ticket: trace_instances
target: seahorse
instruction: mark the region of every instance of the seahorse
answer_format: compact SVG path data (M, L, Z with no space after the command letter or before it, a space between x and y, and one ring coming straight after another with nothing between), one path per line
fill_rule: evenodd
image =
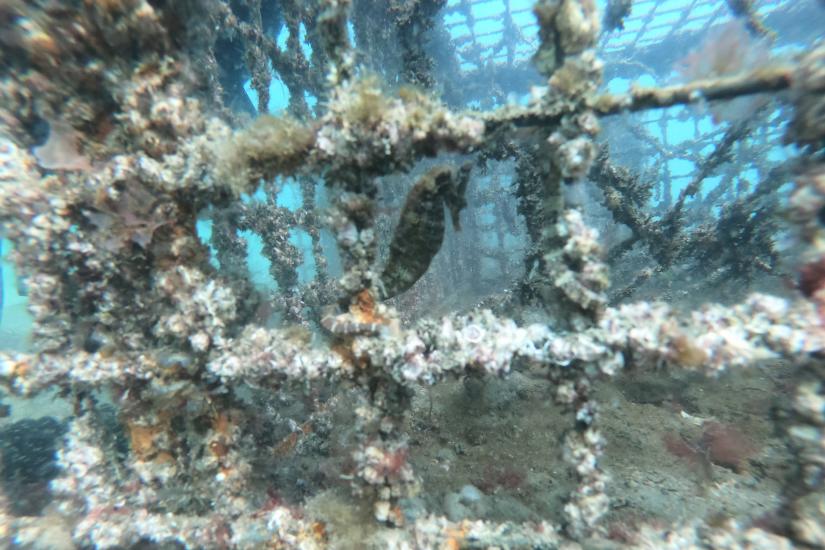
M445 224L444 207L449 210L454 228L460 229L459 216L461 209L466 206L465 194L472 165L468 163L457 171L453 168L445 165L440 165L431 169L417 181L407 196L398 225L395 230L390 247L389 257L381 276L381 298L385 299L393 297L409 289L424 274L443 243Z

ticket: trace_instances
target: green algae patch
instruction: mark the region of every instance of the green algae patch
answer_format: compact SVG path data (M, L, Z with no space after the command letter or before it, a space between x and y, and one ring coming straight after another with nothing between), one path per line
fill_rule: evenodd
M310 153L315 142L315 133L313 129L290 117L279 117L267 115L258 118L247 127L237 132L221 155L222 172L229 187L237 194L249 191L255 187L260 180L292 175L301 168Z

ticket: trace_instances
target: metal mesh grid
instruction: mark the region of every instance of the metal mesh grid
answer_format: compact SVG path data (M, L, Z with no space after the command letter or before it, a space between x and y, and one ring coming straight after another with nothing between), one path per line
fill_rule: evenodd
M318 386L310 387L310 381L319 377L319 373L332 372L337 383L339 372L353 379L342 385L347 392L359 394L356 401L344 403L347 409L360 409L357 417L344 425L354 425L355 451L351 456L355 462L354 470L334 464L330 472L347 472L338 478L359 476L364 493L369 494L382 508L375 507L378 521L386 521L386 514L378 515L385 505L389 510L399 495L413 494L413 473L405 468L409 446L407 433L430 431L426 424L412 425L412 431L405 422L405 414L412 413L411 395L420 383L431 383L449 372L457 377L464 376L465 387L475 380L469 377L475 367L488 374L505 374L513 366L528 374L539 374L549 382L565 409L575 409L575 416L568 414L567 433L556 433L541 445L540 465L550 466L547 450L563 442L562 460L574 468L570 477L579 476L564 511L569 515L566 528L569 535L582 539L603 513L599 511L584 522L575 515L588 502L578 497L596 495L606 510L609 504L603 492L605 478L597 467L604 446L602 435L596 430L581 433L584 426L600 429L596 419L597 407L592 403L590 391L596 375L612 376L627 358L627 366L653 369L671 361L697 371L699 363L709 363L716 357L717 364L704 368L722 370L730 360L731 366L748 366L754 357L764 357L773 346L783 352L808 334L802 331L797 336L797 323L802 328L812 323L807 318L793 316L795 325L784 332L785 340L775 336L787 310L768 301L774 298L756 298L754 306L729 315L721 307L710 310L704 322L703 313L693 316L695 329L667 314L651 320L649 312L659 310L659 306L612 310L617 317L609 317L603 336L590 336L600 329L589 324L571 324L570 342L564 334L555 335L556 324L545 330L548 318L556 316L541 313L541 324L532 325L541 330L541 342L510 320L499 321L489 313L448 319L449 324L438 325L427 319L408 332L373 338L376 318L367 269L377 265L370 245L377 242L373 228L384 224L388 237L393 234L389 225L401 209L399 199L411 196L412 171L402 176L387 171L380 185L371 180L377 171L356 168L325 172L326 160L310 164L313 175L349 176L332 188L339 201L330 211L331 223L326 224L336 230L347 271L360 279L346 291L351 294L358 290L357 301L336 305L324 312L319 324L333 334L353 340L352 334L369 331L342 354L330 338L328 355L325 340L316 348L312 331L295 330L299 325L314 327L318 311L336 298L333 291L328 298L321 295L324 291L322 266L327 254L323 254L319 219L313 191L320 186L320 181L297 178L290 183L299 186L292 209L278 201L287 184L281 180L266 181L261 200L252 205L227 202L222 188L204 204L227 209L213 214L212 236L218 254L220 280L211 273L201 274L202 248L190 238L196 210L188 208L189 196L168 199L169 207L181 207L188 217L180 221L181 236L189 237L181 247L191 248L186 255L157 249L166 261L147 268L143 257L124 250L116 259L120 262L105 263L107 271L100 269L101 279L116 281L112 286L93 286L97 281L76 267L79 263L71 253L78 243L93 251L96 233L78 223L74 228L55 224L62 229L68 253L61 268L69 276L65 280L52 275L53 256L47 253L60 248L51 243L53 234L38 232L41 223L33 224L35 232L21 232L18 242L30 234L37 245L31 247L32 283L45 285L31 295L40 299L41 311L51 305L51 296L66 296L68 306L56 303L55 310L61 316L44 317L43 328L51 330L64 340L53 339L51 364L44 361L38 368L46 384L59 376L65 379L64 387L70 387L76 399L90 402L88 405L77 404L78 415L84 413L72 427L72 434L87 428L91 435L76 438L78 448L91 448L89 455L98 456L114 440L107 431L99 434L86 426L108 418L110 413L106 411L106 418L91 399L87 399L85 385L109 384L118 399L119 419L129 433L133 454L121 463L93 464L85 469L99 475L98 485L82 484L69 475L64 483L71 488L65 498L77 498L82 505L84 493L91 495L81 512L85 523L110 521L116 525L122 523L121 508L127 512L134 508L137 517L165 517L171 526L189 518L184 513L189 513L188 493L193 495L193 514L207 509L197 502L198 495L215 490L217 497L229 503L223 507L215 506L218 513L227 516L216 521L221 533L240 533L248 524L255 528L250 536L272 530L273 522L290 523L304 529L283 506L279 495L267 492L270 481L276 487L294 487L295 502L316 495L314 480L306 481L302 469L296 466L295 472L301 476L293 484L292 472L280 467L287 462L281 442L289 443L291 450L307 440L297 438L315 431L321 438L333 433L337 438L342 432L332 432L332 422L325 419L334 415L326 408L324 387L312 394ZM747 127L747 132L731 133L741 123L730 121L717 127L701 112L686 109L659 110L653 113L613 118L605 137L609 145L617 148L615 159L637 169L651 171L650 179L658 182L655 195L656 204L673 204L677 178L710 183L691 203L708 207L682 209L682 197L668 210L658 213L667 229L667 215L674 212L670 226L674 231L641 231L634 243L645 239L650 243L651 253L642 258L644 271L652 271L649 266L655 261L662 269L691 269L696 263L713 264L713 237L726 231L742 218L732 217L727 225L721 222L703 232L696 227L708 218L708 213L747 194L755 199L741 202L743 219L762 208L770 224L776 211L762 204L774 199L771 196L763 201L754 187L742 183L748 170L761 170L775 160L769 157L777 142L776 128L766 131ZM420 293L453 313L465 309L465 305L448 302L460 294L465 273L475 277L476 287L471 290L484 299L494 299L494 294L484 296L485 276L479 264L492 265L488 279L495 285L514 271L513 263L523 258L534 260L544 249L548 290L562 289L570 299L572 286L565 286L563 277L577 277L577 272L593 269L593 278L582 279L600 294L573 300L594 313L604 300L600 292L607 285L607 277L602 278L602 264L594 251L596 239L579 219L578 213L566 215L562 229L579 228L564 239L573 246L579 241L581 248L575 255L559 252L563 240L542 235L536 229L548 228L563 206L548 204L544 208L517 208L513 195L504 193L513 182L536 185L517 196L521 199L536 197L547 202L561 195L562 179L549 170L543 172L532 171L541 155L553 152L542 149L533 155L527 146L516 154L516 166L497 160L484 166L477 164L482 175L468 197L469 203L460 236L444 242L443 253L430 270L431 279L420 279L422 286L431 283L433 288ZM271 323L284 329L269 326L272 315L267 311L276 300L250 301L248 314L236 322L235 300L222 299L224 278L235 277L234 268L242 265L248 256L248 239L258 234L267 248L257 253L271 260L268 268L279 287L277 312L283 315L283 324L278 319ZM458 4L472 24L466 28L472 42L489 40L490 44L470 45L462 51L482 63L485 55L489 61L504 53L507 64L514 65L518 54L510 4L504 4L507 16L499 32L490 16L474 12L475 4ZM763 333L780 342L752 348L749 343L735 340L726 349L721 344L707 353L697 337L720 326L743 331L752 316L762 321L760 329L752 329L761 340ZM647 216L647 193L644 184L631 189L632 182L593 177L593 181L600 182L600 190L612 186L620 200L600 202L614 205L614 219L631 227L647 225L636 222L641 216L615 217L618 203L638 202L642 215ZM281 71L278 62L285 66L291 60L302 60L302 48L294 43L286 55L272 49L272 56L259 58L251 69L258 80L256 90L260 90L259 110L266 110L270 71ZM189 469L174 479L162 469L157 477L164 484L164 492L171 491L176 502L167 503L164 495L139 492L150 477L144 477L140 468L163 456L163 468L171 462ZM122 346L123 364L116 354L122 351L113 346L114 352L107 345L108 332L133 335L136 343ZM749 122L758 127L775 127L778 114L770 108L763 108ZM315 288L300 279L298 261L318 265L318 280ZM26 382L29 360L10 357L12 376ZM653 27L640 27L633 41L633 54L643 54L662 45L656 41L648 47L637 39ZM295 71L291 83L285 70L284 84L305 95L311 84L299 78L303 73ZM757 259L751 252L760 248L771 248L771 242L750 239L743 254L747 263ZM649 343L641 342L631 334L636 327L650 324ZM155 312L125 292L133 288L147 291L148 302ZM540 242L539 252L512 249L510 243ZM290 409L287 382L297 382L296 403L303 406ZM229 474L241 478L248 485L215 484ZM372 223L373 210L384 206L390 211L378 223ZM440 340L435 332L461 334L464 340ZM54 350L78 351L78 359L58 357ZM446 439L435 433L438 427L433 423L433 443L442 449ZM536 144L546 140L552 127L536 131ZM489 407L495 418L511 416L503 407ZM739 257L715 262L716 266L728 264L736 271ZM233 498L249 488L257 490L253 499ZM84 327L92 322L104 327L101 336ZM191 348L200 354L183 354L183 359L169 351ZM679 285L679 292L691 293L691 278ZM691 250L679 244L682 238L691 238L696 248ZM738 246L726 246L735 240L715 239L734 254ZM326 456L328 447L317 446L308 453ZM560 292L542 297L543 305L551 305ZM543 386L538 400L542 405L549 403L548 394ZM78 219L87 203L77 199L75 211ZM342 136L330 121L322 121L334 136ZM341 153L353 159L361 152L342 148ZM240 289L247 274L245 269L237 269ZM776 312L767 327L764 322L765 310ZM300 26L293 17L291 36L300 34ZM495 431L507 435L510 425L495 425ZM246 476L248 464L265 473ZM305 241L304 245L288 243L296 233ZM238 336L222 331L225 326L244 331ZM141 533L128 531L121 537L136 540ZM425 303L427 315L438 315L441 312ZM205 353L213 341L219 344L211 357ZM249 53L258 43L267 45L266 36L246 48ZM512 528L505 524L491 526L501 533ZM629 263L630 270L639 270L638 256ZM519 217L535 224L524 229L518 222ZM541 531L555 536L556 530L541 524ZM636 418L602 415L618 422ZM265 142L280 143L277 131ZM793 358L806 359L797 345ZM380 192L386 192L383 203L372 198ZM632 78L618 70L611 78ZM23 218L8 207L5 216ZM539 370L544 364L554 369L546 375ZM183 183L203 194L198 183ZM368 246L357 250L357 254L350 250L359 242ZM72 333L76 324L81 329L81 339ZM535 189L550 181L554 189ZM245 184L242 189L251 189L260 179ZM661 410L668 411L669 398L661 403ZM696 337L697 344L676 343ZM539 532L534 523L527 524L527 530ZM269 502L282 516L265 515L273 511ZM461 349L465 343L473 350L470 354ZM675 478L684 482L684 472L678 472ZM75 288L83 289L80 298L75 298ZM249 419L235 420L250 410ZM579 311L569 307L567 314L578 315ZM156 327L151 335L142 327ZM469 413L475 413L475 408L461 406ZM151 440L147 444L138 443L140 437ZM443 111L443 117L453 116L453 111ZM248 395L258 389L263 397ZM743 277L733 282L740 285L747 280ZM282 440L276 435L290 429ZM461 149L466 154L476 154L478 151ZM341 182L351 182L345 192ZM716 282L708 276L706 287ZM66 471L73 471L70 465L61 464ZM300 424L291 418L309 419ZM123 295L122 302L109 297ZM417 456L433 456L419 450ZM298 113L302 105L291 104ZM490 27L479 27L476 19ZM599 205L598 199L591 201L590 206ZM668 241L656 250L657 242ZM177 408L187 413L178 417ZM656 4L650 18L656 18ZM469 441L474 446L485 441ZM559 470L547 468L555 476ZM511 307L507 312L522 313ZM407 295L408 300L417 297L412 293ZM174 462L180 451L181 462ZM651 71L662 76L666 71ZM469 392L467 397L480 402ZM531 322L526 316L518 321ZM632 282L626 288L639 287ZM236 397L233 386L240 388ZM257 509L260 502L267 508ZM342 16L340 30L346 21ZM407 53L418 53L409 47ZM522 277L512 278L518 284ZM502 544L502 546L518 546L519 544ZM138 302L133 310L130 302ZM131 120L128 116L122 117L125 122ZM562 426L554 420L553 427ZM404 476L397 475L403 467ZM630 295L623 291L620 298ZM323 64L319 61L313 65L319 67ZM289 173L286 169L274 173ZM787 483L793 493L796 488ZM479 540L470 535L467 540ZM137 185L143 181L136 176ZM54 212L56 218L63 210ZM68 450L75 444L70 440ZM363 132L370 137L374 132ZM415 169L426 169L426 164ZM156 245L167 245L161 240ZM171 185L169 189L182 189ZM739 329L739 316L743 318ZM95 500L102 493L101 501ZM289 125L282 120L278 124Z
M537 46L537 25L530 0L449 0L443 12L443 23L453 38L462 69L473 70L488 62L511 65L527 62ZM631 14L624 19L624 29L605 33L601 45L602 55L618 53L627 58L632 57L636 50L666 44L678 35L700 35L713 26L724 24L732 19L729 7L724 0L635 0ZM763 0L755 2L757 15L768 19L772 14L807 3L787 0ZM607 2L600 0L598 4L603 9Z
M466 0L450 0L444 12L444 23L453 38L456 47L456 51L462 70L475 70L490 61L511 66L528 61L537 46L537 32L538 26L532 11L532 2L528 0L479 1L473 2Z
M733 19L725 0L638 0L633 3L632 14L625 19L624 29L605 33L600 44L600 54L608 61L607 84L626 84L641 77L642 83L661 84L673 80L673 64L698 44L710 28L725 24ZM443 12L444 25L453 38L456 56L462 69L471 73L490 63L515 67L529 64L531 53L535 51L537 27L530 0L477 1L465 0L450 0ZM722 132L697 110L678 107L626 119L642 126L631 130L643 143L637 145L663 153L668 160L681 156L696 162L698 152ZM757 3L757 14L765 18L794 6L787 0L764 0ZM646 63L652 51L658 51L662 61L658 66ZM678 153L680 149L694 149L689 153ZM684 124L689 119L693 119L692 124ZM668 124L679 120L682 124ZM673 49L668 45L679 43Z
M680 195L697 177L701 182L698 192L685 200L690 231L718 223L726 208L767 182L777 188L777 170L793 153L781 143L786 117L776 102L749 104L724 103L711 105L681 106L604 119L604 139L613 161L639 174L653 189L648 207L653 217L665 216ZM622 92L632 83L655 87L689 80L678 72L679 63L736 18L726 0L635 0L622 29L604 32L598 46L598 54L605 62L604 87L609 91ZM509 100L526 101L529 86L544 84L532 70L531 57L537 44L537 25L530 0L475 1L450 0L442 12L444 26L452 37L456 57L463 73L452 78L488 80L498 93L503 89ZM800 23L815 20L821 8L809 0L756 0L755 13L776 36L770 47L777 59L818 39L821 33L814 24ZM717 162L723 144L743 121L752 129L722 153L726 159ZM596 206L589 211L604 232L616 232L606 213ZM497 93L497 97L465 97L469 106L500 104L505 94ZM499 192L506 193L513 177L504 176L496 182ZM617 287L624 283L622 273L616 274ZM603 11L607 1L597 1ZM480 228L485 240L489 233ZM629 271L635 276L637 265Z
M733 19L729 8L724 0L638 0L633 2L632 14L624 19L624 29L607 34L603 39L602 48L606 54L618 52L627 57L631 57L636 49L666 44L676 36L682 34L702 34L713 26L725 24ZM778 10L782 10L793 3L787 0L762 0L755 3L757 15L764 18Z
M654 212L663 212L668 208L726 132L731 123L715 124L710 116L700 108L681 106L606 119L604 138L615 161L642 174L644 179L656 182L651 206ZM708 29L732 20L726 0L635 0L631 15L625 19L624 29L603 34L599 55L605 58L607 84L620 81L660 84L672 79L673 59L683 56L705 36ZM532 0L449 0L441 12L443 24L452 38L453 53L466 73L452 77L472 78L488 64L499 64L530 71L530 58L537 45L537 25L532 10ZM475 245L483 250L483 258L472 257L456 264L448 261L457 255L446 250L471 246L450 236L444 253L436 259L429 281L422 281L422 287L443 279L458 282L462 274L472 279L470 286L486 287L505 286L513 277L517 245L524 231L516 222L503 227L491 221L493 211L512 210L513 166L497 166L494 174L480 183L465 213L467 220L463 235L479 237ZM760 129L733 148L731 161L706 178L701 190L691 202L704 207L710 217L718 214L719 204L751 189L788 155L781 143L783 113L771 108L761 114ZM268 258L251 269L270 289L290 286L287 280L318 287L319 257L334 254L322 248L320 234L308 234L305 227L290 221L291 232L280 235L288 266ZM305 62L317 67L324 65L317 55L317 37L308 36L303 21L311 15L298 5L288 2L284 5L296 13L272 39L281 49L281 65L268 65L273 77L291 90L299 90L309 82L281 80L282 68ZM799 26L791 29L781 27L783 13L794 11L786 20L799 21L798 12L814 6L813 0L758 0L757 11L778 33L780 47L796 39L804 41ZM291 181L275 184L265 198L251 204L250 208L263 208L262 203L290 220L304 218L278 204L280 191L296 191L295 209L302 212L307 208L297 182ZM505 84L516 89L531 83L523 79ZM401 207L396 204L387 215L388 219ZM336 275L337 261L333 257L331 269ZM324 293L324 288L314 288L312 294ZM656 65L649 60L658 58L665 60ZM268 83L261 82L260 89L269 89ZM285 105L292 94L285 91ZM302 98L311 94L303 89ZM476 284L479 278L488 284Z

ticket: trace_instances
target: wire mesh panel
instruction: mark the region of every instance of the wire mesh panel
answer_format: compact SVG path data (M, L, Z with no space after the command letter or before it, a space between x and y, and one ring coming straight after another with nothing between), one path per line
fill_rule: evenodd
M0 2L0 218L4 251L0 362L0 544L109 548L384 548L753 547L822 546L825 313L825 61L822 1L694 0L226 0L67 2Z

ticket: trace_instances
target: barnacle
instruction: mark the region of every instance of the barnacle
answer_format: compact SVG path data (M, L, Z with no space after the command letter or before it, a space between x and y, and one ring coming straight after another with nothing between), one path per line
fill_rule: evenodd
M105 197L94 209L85 210L84 216L95 226L102 241L101 245L110 252L116 252L131 242L144 250L148 248L156 232L162 227L176 223L178 213L175 204L162 197L157 197L144 187L138 184L129 186L117 193L114 198Z
M78 133L65 123L54 121L50 123L50 132L48 141L41 146L35 148L33 152L42 168L57 170L76 170L87 171L91 169L91 162L78 151Z

